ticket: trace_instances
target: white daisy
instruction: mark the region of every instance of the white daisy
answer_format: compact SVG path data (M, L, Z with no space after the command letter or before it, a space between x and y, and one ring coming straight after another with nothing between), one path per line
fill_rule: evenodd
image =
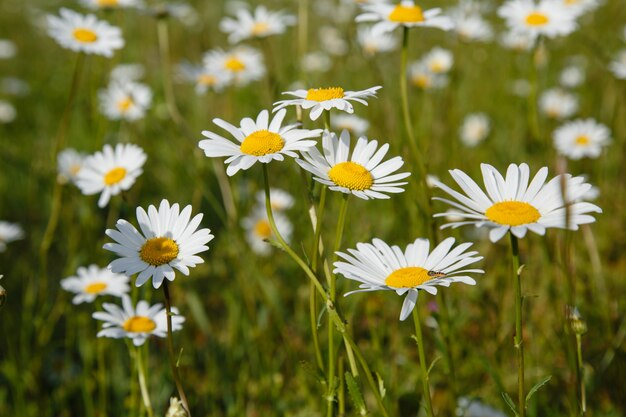
M219 118L212 119L214 123L231 134L235 138L235 142L209 131L202 131L202 135L209 139L199 141L199 147L204 150L206 157L228 157L224 163L228 164L227 173L230 177L240 170L248 170L255 162L268 163L274 160L280 161L284 160L284 155L297 158L296 151L302 151L316 145L316 140L304 140L318 137L321 133L321 129L308 130L304 129L297 129L298 124L294 124L280 127L286 114L286 110L279 111L270 122L268 110L262 110L255 121L247 117L241 120L239 128Z
M0 252L4 252L6 249L6 244L18 240L23 239L24 235L23 230L19 224L5 221L0 221Z
M452 53L448 50L439 47L435 47L428 52L422 59L422 60L431 73L436 74L441 74L449 72L452 67L454 60Z
M296 24L296 17L281 11L272 12L262 5L256 7L253 14L245 8L241 8L236 11L236 18L225 17L220 22L219 26L221 31L229 34L228 39L230 43L237 43L243 40L254 38L261 38L284 33L288 26L292 26Z
M377 22L374 26L372 30L377 33L383 33L392 31L399 27L432 27L445 30L449 30L453 28L453 24L450 18L441 15L441 8L436 8L423 11L423 9L410 0L403 0L398 4L376 3L363 5L362 8L364 12L356 17L356 22Z
M418 60L408 65L408 74L409 82L414 86L423 90L438 89L446 87L449 81L447 75L443 74L435 74L431 72L426 64L423 60Z
M359 91L344 91L342 87L319 88L314 88L306 90L300 89L294 91L282 92L285 94L297 97L296 99L292 99L282 100L275 103L274 112L291 105L296 105L306 109L311 109L309 116L313 120L317 120L324 110L330 111L333 108L349 113L353 113L353 107L350 101L355 101L367 105L366 98L375 97L377 92L382 86L377 86Z
M534 43L534 37L525 32L520 32L509 30L501 34L499 41L502 46L509 49L519 52L529 51L533 47Z
M231 77L229 75L224 69L219 70L218 68L209 69L203 65L196 65L184 62L180 64L179 71L181 78L185 81L195 84L195 92L199 95L205 94L208 90L212 90L218 92L222 91L229 83Z
M559 153L575 161L584 157L597 158L600 154L603 147L607 146L610 142L610 137L611 133L608 127L602 124L598 123L593 119L579 119L566 123L555 130L553 134L554 145Z
M271 207L273 211L285 211L294 206L295 201L292 195L285 191L280 189L274 188L270 188L270 199ZM260 191L256 193L256 199L259 209L265 210L265 191Z
M17 112L14 106L9 102L4 100L0 100L0 123L6 124L12 122L17 116Z
M578 100L577 96L558 87L547 90L540 95L539 102L539 107L544 114L550 118L559 120L571 117L578 111Z
M339 131L347 130L353 135L358 136L362 136L366 133L369 128L370 124L367 120L351 114L338 114L331 119L331 127Z
M559 76L559 80L560 84L564 87L570 88L574 88L580 86L585 80L585 73L583 69L579 66L575 65L569 65L562 70Z
M349 52L349 43L345 40L341 31L335 27L331 26L322 26L318 28L318 35L322 49L332 55L337 56L342 56Z
M52 37L63 47L78 52L101 55L108 57L112 56L114 50L122 48L124 44L121 31L118 27L112 26L105 21L98 20L94 14L84 15L80 14L68 9L62 8L60 11L60 17L48 15L48 33Z
M224 51L220 49L215 49L208 52L204 55L203 62L205 67L212 72L217 72L221 71L227 75L229 82L231 81L238 86L244 86L263 77L266 71L263 61L263 56L259 51L253 48L241 45L229 51Z
M95 10L105 9L122 8L143 7L143 1L139 0L80 0L81 5L90 9Z
M577 25L574 14L564 6L553 0L541 0L537 3L533 0L507 0L498 10L498 15L506 20L507 26L514 32L522 33L529 36L534 40L540 35L551 38L568 35L576 29Z
M129 189L143 172L142 167L146 160L146 154L139 146L132 144L117 144L114 150L109 144L105 144L103 150L87 157L84 161L82 168L77 174L76 185L80 188L82 193L86 195L101 193L98 203L99 208L107 205L111 197Z
M368 141L364 136L359 138L350 156L350 134L345 129L338 138L336 134L325 131L323 135L323 155L314 147L309 150L302 152L303 158L295 160L302 168L312 173L315 180L328 186L332 190L354 195L363 199L386 199L390 198L386 193L404 193L402 186L408 182L397 182L411 175L407 172L393 174L405 164L400 155L381 163L389 148L389 144L384 144L379 149L377 140Z
M561 4L576 17L580 17L580 16L597 8L600 4L600 0L553 0Z
M480 13L462 8L455 8L449 12L450 18L452 19L455 31L463 41L476 41L487 42L491 40L493 36L493 31L490 24L484 19Z
M609 64L609 68L616 78L621 79L626 79L626 48L617 53L616 59Z
M146 301L142 300L134 307L129 296L122 296L122 309L117 305L109 303L103 303L103 311L93 312L92 317L97 320L104 321L103 329L97 333L97 337L124 338L132 338L134 346L141 346L149 336L155 336L163 338L167 337L167 310L160 304L151 305ZM177 331L182 329L185 318L179 314L178 309L172 306L171 313L172 331Z
M111 70L110 75L110 80L114 82L119 82L138 81L145 76L145 69L143 65L138 63L132 64L121 64L116 66Z
M334 273L343 275L347 278L361 283L359 289L345 294L346 296L355 293L382 290L391 290L401 296L406 294L399 319L404 321L414 309L420 289L432 294L437 294L437 286L449 287L451 283L460 282L470 285L476 285L475 280L466 274L471 273L485 273L480 269L461 269L482 259L475 251L465 252L473 243L463 243L453 248L455 238L447 238L429 252L430 242L426 239L418 238L403 251L399 246L391 246L379 239L374 239L371 243L357 243L357 249L348 249L348 254L340 252L335 253L346 262L340 261L334 263Z
M64 184L69 182L70 183L76 184L77 176L83 165L86 155L71 148L68 148L58 153L57 158L58 174L57 179L59 183Z
M251 215L242 219L241 223L246 232L246 239L253 252L262 256L268 256L272 251L272 245L268 243L268 240L274 238L264 205L253 211ZM273 212L274 221L281 236L289 243L293 229L292 224L286 216L280 212Z
M330 56L326 53L321 51L315 51L303 55L300 61L300 65L303 70L307 72L325 72L331 69L332 65L332 60Z
M357 33L357 41L367 56L372 56L381 53L393 51L397 48L398 44L397 38L391 34L387 33L380 34L373 31L371 26L359 26Z
M12 58L16 55L17 51L17 48L14 42L8 39L0 39L0 59L8 59Z
M469 147L474 147L483 141L488 135L490 131L490 121L488 116L483 113L473 113L467 115L464 119L463 123L460 128L459 131L460 138L462 143Z
M579 225L596 221L589 213L603 211L598 207L590 203L577 200L592 186L584 181L584 177L573 177L569 174L555 177L546 183L548 172L547 167L541 168L529 184L529 168L526 163L509 165L505 178L491 165L481 163L481 167L486 193L465 173L457 169L449 171L466 196L437 181L435 185L456 199L459 202L437 197L433 199L442 201L458 209L457 214L465 220L443 224L442 228L467 225L484 226L491 228L489 236L492 242L498 241L509 231L518 238L523 238L529 230L541 235L545 234L546 228L568 228L576 231ZM568 204L564 204L561 185L564 181ZM569 227L566 227L566 209L569 213ZM437 213L435 217L447 216L451 213Z
M92 303L99 295L109 295L121 297L129 292L130 288L128 284L129 279L126 275L116 274L105 268L100 268L96 265L91 265L87 267L79 267L76 276L72 276L61 280L61 287L65 290L76 294L71 302L76 305L85 302Z
M152 91L148 86L140 83L128 81L120 82L113 81L109 85L107 89L100 90L98 94L101 112L111 120L120 120L135 121L144 117L152 101Z
M116 223L117 230L107 229L105 233L117 243L105 243L104 249L114 252L121 257L109 263L109 268L115 273L124 273L129 276L139 273L135 282L135 286L141 286L152 277L154 288L159 288L165 278L172 282L175 278L174 267L185 275L189 275L189 268L205 262L196 254L210 249L205 245L214 238L208 228L197 230L204 214L199 214L190 219L192 209L191 205L186 206L181 212L177 203L170 206L169 202L163 199L157 211L156 206L150 205L147 212L142 207L137 207L136 214L141 233L131 224L125 220L121 219Z

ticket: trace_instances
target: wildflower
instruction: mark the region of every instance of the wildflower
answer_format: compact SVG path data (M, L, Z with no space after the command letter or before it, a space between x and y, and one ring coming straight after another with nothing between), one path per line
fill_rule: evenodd
M170 404L166 413L165 417L187 417L187 414L184 408L182 401L175 397L170 397Z
M587 333L587 324L580 313L577 307L566 306L566 316L569 322L570 327L575 334L580 335Z
M514 32L520 33L528 36L534 41L539 35L551 38L567 35L574 31L577 27L574 14L562 5L555 1L549 0L541 0L537 3L533 0L507 0L498 10L498 15L506 20L507 26Z
M325 72L331 69L332 65L332 60L330 56L324 52L320 51L312 52L304 54L300 62L300 66L307 72Z
M77 175L76 184L84 195L101 193L98 203L99 208L107 205L111 197L129 189L143 172L142 167L146 160L146 154L139 146L132 144L117 144L114 149L111 145L105 144L103 150L87 157Z
M14 42L8 39L0 39L0 59L8 59L12 58L16 55L17 51L17 48Z
M92 314L93 318L104 322L102 330L98 332L97 337L124 338L131 338L135 346L141 346L149 336L154 336L164 338L167 336L167 313L161 304L150 305L147 301L142 300L134 307L129 297L125 295L122 298L122 307L109 303L103 303L103 309L106 311L99 311ZM185 318L179 315L178 309L172 306L172 331L177 331L182 329Z
M432 27L444 30L449 30L453 28L453 24L450 18L441 15L441 8L423 10L411 0L404 0L397 5L380 2L362 5L364 12L356 17L356 22L376 22L372 30L376 33L383 33L392 31L399 27Z
M602 148L610 143L610 130L605 125L598 123L593 119L578 119L564 124L554 131L553 135L554 145L560 154L564 155L569 158L575 160L585 157L596 158L600 155Z
M381 53L393 51L397 48L398 42L397 38L390 34L386 33L379 34L373 31L371 27L362 26L358 28L357 35L357 40L366 55L371 56Z
M230 77L224 69L220 70L216 68L210 69L203 65L195 65L187 63L182 63L179 67L179 72L183 80L190 82L195 84L195 92L199 95L205 94L208 90L212 90L218 92L223 90L228 85Z
M390 197L383 193L402 193L407 182L397 182L411 175L407 172L393 174L405 164L400 155L381 163L389 148L389 144L384 144L379 149L377 140L368 141L364 136L359 138L350 156L350 135L345 129L338 138L336 134L325 131L323 135L324 156L314 147L302 153L303 158L295 161L304 169L312 173L315 180L328 186L332 190L354 195L363 199L386 199Z
M454 60L452 53L448 50L439 47L435 47L424 56L422 60L431 73L436 74L441 74L449 72L452 67Z
M242 219L242 225L246 232L246 239L253 252L262 256L268 256L271 252L271 245L267 242L274 237L274 235L264 207L253 211L251 215ZM279 233L287 243L290 241L293 227L288 218L279 211L273 213L274 220Z
M111 71L110 76L110 80L114 82L133 82L138 81L143 77L145 73L145 67L141 64L136 63L134 64L121 64L114 67Z
M369 128L370 124L367 120L354 115L348 114L338 114L331 119L331 127L337 130L348 130L348 132L356 136L363 136Z
M165 278L172 282L175 278L174 267L185 275L189 275L189 269L205 261L195 254L209 250L206 244L213 239L208 228L197 230L203 216L199 214L190 219L192 207L188 205L180 212L178 204L171 204L163 198L158 209L154 205L149 205L147 213L142 207L137 207L136 214L141 233L131 224L125 220L121 219L116 222L116 229L107 229L106 234L116 243L106 243L102 248L116 253L120 258L113 261L109 264L109 268L115 273L124 273L129 276L139 273L135 282L135 286L141 286L152 277L153 288L159 288Z
M257 162L268 163L273 160L282 161L286 155L297 159L296 151L303 151L315 145L317 141L305 139L318 137L322 129L309 130L296 128L297 124L281 126L287 110L278 111L270 123L268 110L262 110L255 121L249 117L241 120L239 128L221 119L215 118L212 122L228 132L235 138L235 142L209 131L203 131L202 135L209 139L199 141L199 147L204 150L207 157L228 157L224 162L228 164L227 173L230 177L240 170L246 170Z
M318 36L320 40L320 43L323 49L330 54L336 56L341 56L346 54L349 50L349 46L346 40L342 36L341 32L336 28L332 26L321 26L318 31Z
M111 57L114 50L122 48L124 44L121 31L118 27L112 26L105 21L98 20L94 14L84 15L75 12L65 8L60 9L60 17L48 15L48 33L52 37L63 47L74 51Z
M557 88L550 89L541 94L539 101L540 108L543 113L550 118L555 119L563 119L573 116L578 110L578 101L577 96L562 89L557 87Z
M580 86L585 80L585 74L584 70L580 67L575 65L570 65L563 69L560 74L559 79L560 83L563 87L574 88Z
M17 115L17 111L13 105L7 101L3 100L0 100L0 123L6 124L14 121Z
M117 274L105 268L100 268L93 264L87 267L79 267L76 276L72 276L61 280L61 287L65 290L76 294L71 302L76 305L85 302L92 303L99 295L112 295L117 297L121 297L129 292L128 279L127 275Z
M280 189L274 188L270 188L270 197L271 207L273 211L283 211L287 210L293 206L295 201L292 195L285 191ZM259 207L265 210L265 191L260 191L256 193L256 200Z
M518 32L510 30L503 33L500 38L500 43L503 47L519 52L529 51L533 47L534 41L534 37L525 32Z
M239 46L229 51L224 51L220 49L215 49L208 52L204 55L203 62L207 70L211 72L217 72L222 71L228 78L229 83L232 82L238 86L244 86L263 77L266 71L263 61L263 57L256 49L246 46Z
M295 25L296 21L295 16L279 11L275 12L269 11L266 7L261 5L256 7L253 13L244 8L239 8L236 13L236 18L225 17L220 22L220 30L229 34L228 38L229 42L233 44L245 40L253 38L261 38L284 33L287 27Z
M6 249L6 244L18 240L23 239L24 235L23 230L19 224L5 221L0 221L0 252L4 252Z
M346 296L355 293L382 290L393 290L400 296L406 294L400 316L401 322L407 318L415 306L420 290L437 295L437 286L447 287L456 282L461 282L473 286L477 282L465 273L485 273L480 269L461 269L480 260L483 256L478 256L476 251L465 252L473 243L463 243L453 248L455 238L447 238L429 252L430 242L426 239L418 238L403 251L399 246L391 246L379 239L375 239L371 243L358 243L356 249L348 249L348 253L339 252L335 253L343 260L334 263L334 273L341 274L346 278L360 282L359 289L346 293Z
M105 116L111 120L120 120L135 121L143 118L152 101L152 93L149 87L140 83L130 81L116 82L115 81L110 83L107 89L100 90L98 94L99 98L101 111Z
M459 133L462 143L469 147L473 147L480 143L488 136L490 129L490 121L487 115L483 113L473 113L466 116L460 129L459 128Z
M70 183L76 184L78 174L82 168L86 155L77 151L72 148L68 148L58 153L57 158L58 174L57 179L59 183L64 184L69 182Z
M490 25L483 17L480 12L470 7L457 7L449 11L449 15L453 23L454 28L453 29L463 41L479 41L486 42L491 40L493 36L493 31Z
M622 49L617 55L615 60L610 63L609 68L614 75L617 79L626 79L626 49Z
M408 77L411 84L423 90L436 89L443 88L448 85L448 77L444 74L436 74L431 71L423 60L419 60L410 64L408 68Z
M592 187L582 177L573 177L569 174L555 177L546 183L548 172L547 167L541 168L529 183L529 168L527 164L509 164L505 179L492 165L480 164L487 194L465 173L457 169L449 171L466 196L437 181L434 184L459 202L437 197L433 199L445 202L459 210L455 212L465 220L444 224L442 228L450 227L454 228L465 225L485 226L491 229L489 236L492 242L498 241L509 231L518 238L523 238L529 230L544 236L546 228L566 228L577 231L579 225L594 222L595 218L588 214L592 212L601 213L601 209L593 204L577 200ZM565 182L566 198L563 202L561 184ZM446 216L451 213L437 213L435 217ZM569 224L566 225L567 212L569 212Z
M144 3L140 0L80 0L81 5L90 9L95 10L107 9L122 8L142 7Z
M584 14L593 10L599 6L600 2L599 0L555 0L556 2L561 4L570 12L577 18Z

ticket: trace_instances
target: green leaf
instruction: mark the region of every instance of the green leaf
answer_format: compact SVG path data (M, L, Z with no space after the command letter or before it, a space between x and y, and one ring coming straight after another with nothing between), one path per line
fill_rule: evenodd
M379 392L381 396L381 398L384 398L386 394L386 389L384 385L384 381L378 372L376 372L376 374L378 385Z
M512 410L515 416L515 417L519 417L519 412L518 414L517 408L513 402L513 401L509 395L505 392L501 392L502 397L507 406Z
M529 391L526 396L525 402L526 404L527 405L532 396L544 385L551 380L552 376L550 375L549 375L535 384Z
M437 355L435 358L431 363L427 371L427 374L430 375L432 369L437 362L442 359L442 356Z
M358 384L354 377L350 372L345 372L345 380L348 390L351 399L355 407L360 415L367 415L368 411L366 407L365 402Z

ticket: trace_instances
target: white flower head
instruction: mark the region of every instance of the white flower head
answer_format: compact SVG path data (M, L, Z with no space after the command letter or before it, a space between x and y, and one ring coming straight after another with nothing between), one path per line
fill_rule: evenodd
M167 310L160 304L151 305L146 301L142 300L137 303L136 308L132 303L131 298L126 295L122 297L122 308L115 304L107 303L103 303L103 309L106 311L99 311L92 314L93 318L104 322L102 330L98 332L97 337L124 338L131 338L135 346L142 346L148 337L153 336L163 338L167 337ZM185 318L179 314L178 309L172 306L171 311L172 331L177 331L182 329Z
M577 65L569 65L562 70L560 74L559 79L560 84L564 87L570 88L574 88L580 86L585 80L585 74L584 69Z
M349 43L344 39L340 30L332 26L321 26L318 31L318 36L323 50L334 56L342 56L349 52Z
M121 31L118 27L112 26L105 21L98 20L94 14L84 15L80 14L68 9L62 8L60 11L60 17L48 15L48 33L52 37L63 47L76 52L82 52L90 54L102 55L106 57L112 57L114 50L121 49L124 45L124 41L122 37Z
M314 147L302 153L303 158L295 161L304 169L312 173L315 180L326 185L332 190L354 195L363 199L386 199L390 198L386 193L404 193L402 186L408 183L399 181L411 175L407 172L393 174L405 163L399 155L386 161L382 162L389 149L389 144L384 144L378 148L378 141L374 140L370 141L364 137L359 138L354 149L350 153L350 134L345 129L338 138L335 133L325 131L323 135L323 155Z
M554 88L547 90L541 94L539 101L540 108L543 113L550 118L560 120L573 116L578 110L578 101L577 96L564 90L561 88Z
M554 0L559 3L560 3L577 18L597 8L601 4L600 0Z
M17 51L17 48L14 42L8 39L0 39L0 59L8 59L12 58L16 55Z
M609 65L609 69L614 75L618 79L626 79L626 49L622 49L624 50L619 51L617 55L616 54L616 59L612 61Z
M106 295L121 297L129 292L130 288L128 284L129 279L126 275L114 273L106 268L100 268L93 264L87 267L79 267L76 276L72 276L61 280L61 286L64 290L76 294L71 302L76 305L84 302L91 303L99 296Z
M19 240L24 238L24 232L19 224L5 221L0 221L0 252L4 252L6 249L6 244L14 241Z
M377 33L373 31L373 26L359 26L357 33L357 40L365 55L370 56L395 50L398 46L398 39L393 35L389 33Z
M270 190L270 199L271 207L274 212L281 212L289 209L294 206L295 201L292 195L282 189L272 188ZM265 191L258 191L255 196L259 209L265 210Z
M568 35L573 32L577 27L574 13L563 5L553 0L540 0L536 2L533 0L507 0L498 10L498 15L506 20L506 25L514 32L520 33L528 36L534 41L539 35L551 38Z
M268 256L272 251L272 245L267 241L274 238L274 236L266 213L265 206L256 209L248 216L242 219L241 223L246 232L246 239L253 252L261 256ZM281 211L273 212L274 220L279 233L287 243L291 240L291 235L293 231L293 227L290 221Z
M228 77L228 81L233 83L238 86L244 86L263 77L266 72L262 54L256 49L246 46L241 45L228 51L224 51L220 49L216 49L209 51L204 55L203 62L207 70L211 72L223 72Z
M409 82L414 86L422 90L439 89L446 87L448 84L449 80L446 74L436 74L431 71L423 60L419 60L409 64L408 73Z
M502 34L499 40L501 45L505 48L520 52L529 51L533 47L534 43L534 37L526 32L520 32L512 30L508 30Z
M69 182L70 183L76 184L78 174L82 168L84 161L87 156L83 153L81 153L72 148L68 148L58 153L57 158L58 174L57 179L59 183L64 184Z
M334 116L331 120L331 127L339 131L346 130L351 134L357 136L362 136L366 133L370 126L370 124L367 120L352 114L339 114Z
M152 97L152 91L148 86L141 83L129 81L112 81L107 88L99 91L98 94L101 112L111 120L120 120L135 121L145 117L146 112L151 105Z
M491 229L489 235L491 242L497 242L509 231L518 238L523 238L529 230L543 236L547 228L566 228L577 231L579 225L594 222L595 218L588 213L603 212L597 205L577 200L592 187L586 182L584 177L573 177L569 174L555 177L546 183L548 172L547 167L541 168L530 182L529 166L524 163L519 165L509 164L505 178L491 165L481 163L481 167L486 193L466 174L458 168L449 172L465 194L460 193L440 182L436 182L436 187L441 189L458 201L437 197L432 198L446 203L457 209L456 214L464 220L445 224L442 228L451 227L455 228L464 225L485 226ZM563 200L562 184L565 185L567 204ZM448 216L449 212L435 214L435 217ZM569 212L569 224L566 225L567 212Z
M256 7L253 13L243 7L236 10L236 18L225 17L220 22L220 30L225 33L229 34L228 39L230 43L237 43L243 40L254 38L261 38L284 33L287 27L295 25L296 21L295 16L286 13L282 11L271 12L264 6L261 5Z
M443 74L449 72L452 67L454 60L453 56L451 51L439 47L435 47L424 56L422 60L431 73L436 74Z
M114 67L111 71L110 76L110 80L116 82L126 82L130 81L133 82L138 81L145 76L145 69L143 65L138 63L133 63L131 64L121 64Z
M422 290L434 295L438 293L437 286L449 287L452 283L459 282L474 286L477 282L466 274L471 273L485 273L480 269L462 269L467 266L481 260L483 256L478 256L476 251L466 251L473 243L462 243L453 248L455 238L447 238L430 251L430 242L426 239L418 238L403 250L397 246L391 246L379 239L375 239L371 243L358 243L356 249L348 249L348 253L339 252L335 253L343 260L334 263L334 273L340 274L349 279L360 282L359 289L345 294L346 296L355 293L382 290L394 291L400 296L406 295L400 315L400 320L405 320L413 310L417 301L419 291Z
M453 28L452 20L446 16L442 16L440 8L425 10L410 0L404 0L397 4L389 4L381 2L366 4L362 6L364 12L356 17L356 22L376 22L372 30L376 33L383 33L392 31L399 27L432 27L444 30L449 30Z
M98 207L106 207L111 197L131 188L137 179L143 172L142 168L147 158L145 153L139 146L132 144L117 144L114 149L111 145L105 144L103 150L87 157L77 175L76 184L86 196L101 193L98 203Z
M326 53L321 51L315 51L303 55L301 60L300 65L306 72L325 72L331 69L332 65L332 60L330 56Z
M466 7L457 7L449 12L450 18L452 19L455 31L463 41L474 41L489 42L493 37L493 30L491 26L483 17L480 12Z
M202 135L208 138L199 142L199 147L204 150L206 157L229 157L224 161L228 165L227 172L229 176L235 175L239 170L247 170L257 162L268 163L274 160L283 161L285 155L294 158L298 157L296 151L302 151L316 145L316 141L310 138L320 137L321 129L310 130L297 128L297 124L281 126L287 110L278 111L270 123L268 110L263 110L258 115L256 121L248 117L241 120L239 128L221 119L215 118L213 122L233 136L235 141L230 140L210 131L202 131Z
M196 94L201 95L210 90L217 92L222 91L229 83L232 77L223 69L213 68L209 69L204 65L196 65L184 62L179 65L179 74L184 81L195 84L195 90Z
M6 124L14 121L17 116L17 112L14 106L9 102L4 100L0 100L0 123Z
M559 153L571 159L576 160L586 157L591 158L597 158L600 154L603 148L609 144L611 132L605 125L598 123L593 119L577 119L566 123L555 130L553 134L554 145Z
M107 9L122 8L138 8L144 5L142 0L80 0L81 5L90 9L95 10Z
M483 113L473 113L466 116L459 130L460 139L462 143L469 147L474 147L486 139L490 131L490 121L488 116Z

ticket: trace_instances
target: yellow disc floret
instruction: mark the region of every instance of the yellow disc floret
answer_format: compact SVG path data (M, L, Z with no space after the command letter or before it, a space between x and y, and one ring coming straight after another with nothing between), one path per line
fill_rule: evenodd
M259 130L247 136L243 141L240 147L241 151L246 154L256 156L262 156L278 152L284 147L284 141L280 135L274 132L271 132L267 130Z
M107 284L102 282L95 282L88 284L84 289L85 292L91 294L98 294L105 290L107 288Z
M533 26L541 26L545 25L549 22L549 18L545 14L535 11L526 16L525 20L528 25Z
M328 88L324 88L310 89L307 92L306 99L319 102L334 99L344 98L344 90L339 87L332 87Z
M83 43L92 43L98 40L98 35L93 31L89 29L83 28L77 28L73 30L73 35L76 40Z
M586 135L579 135L575 140L576 145L583 146L585 146L589 144L590 140L590 138Z
M369 189L372 187L374 180L370 172L366 168L359 164L354 162L341 162L331 168L328 173L329 178L336 184L351 190L361 191Z
M272 233L270 225L268 221L266 220L260 220L255 224L254 229L255 234L261 238L262 239L268 239L271 235Z
M485 213L489 220L502 225L516 226L533 223L540 219L541 215L538 210L529 203L516 201L505 201L496 203L487 209Z
M241 60L234 56L230 56L226 61L225 64L225 68L233 72L240 72L244 70L245 69L245 65Z
M421 267L405 267L394 271L385 279L385 285L395 288L413 288L422 284L432 279L427 270Z
M402 23L416 23L425 21L421 8L415 5L411 6L405 6L400 4L396 6L389 15L388 18L390 21Z
M118 0L97 0L97 3L99 7L103 8L114 7L118 5L119 4Z
M156 237L147 240L140 249L139 256L144 262L154 266L158 266L166 264L175 259L179 253L179 248L176 242L170 238L164 237Z
M252 26L251 31L252 35L255 36L260 36L264 35L268 31L269 27L268 23L264 22L257 22Z
M128 111L134 103L132 99L132 97L128 96L118 102L117 105L118 110L122 113L124 113Z
M110 186L118 183L122 181L126 177L127 171L124 167L116 167L107 172L104 177L104 181L105 185Z
M152 331L156 328L156 324L153 320L148 317L142 316L133 316L125 321L122 326L126 332L135 333L148 333Z

